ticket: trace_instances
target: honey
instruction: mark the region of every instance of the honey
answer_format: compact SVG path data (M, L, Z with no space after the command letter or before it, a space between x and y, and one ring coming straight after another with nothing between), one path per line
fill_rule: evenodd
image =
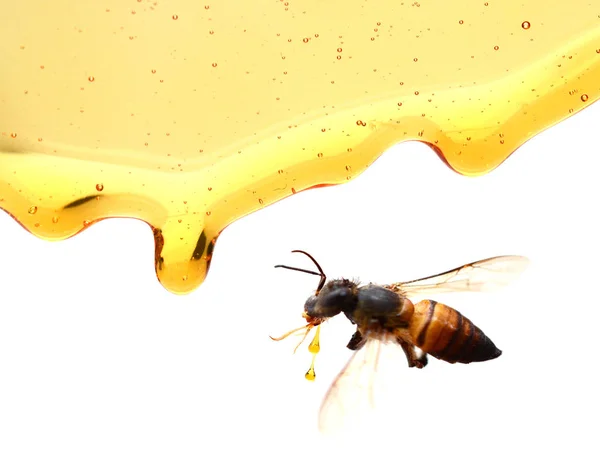
M320 185L340 184L355 178L392 145L409 139L427 143L450 168L463 175L481 175L494 169L529 138L594 103L600 95L600 9L592 2L577 0L547 6L547 2L448 0L443 2L335 1L268 1L215 3L138 1L127 7L119 0L106 0L100 9L94 2L24 0L5 4L0 21L0 206L33 234L47 240L65 239L108 217L134 217L149 223L156 239L156 276L173 293L188 293L204 281L218 235L230 222L292 194Z

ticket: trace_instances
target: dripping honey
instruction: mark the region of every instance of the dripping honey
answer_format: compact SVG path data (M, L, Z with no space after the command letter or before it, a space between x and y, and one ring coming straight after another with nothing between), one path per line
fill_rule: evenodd
M403 140L418 140L428 144L455 172L476 176L493 170L516 149L535 134L594 103L600 95L600 34L594 2L575 0L548 7L543 1L486 3L477 1L451 0L433 6L375 2L365 14L362 1L347 1L340 16L336 2L306 1L285 6L275 3L263 11L241 1L234 9L188 3L163 16L153 9L132 15L110 0L101 15L92 3L82 3L75 14L66 1L45 9L44 21L32 13L36 0L12 4L12 17L22 18L0 30L0 60L9 66L3 76L0 104L0 206L32 233L47 240L64 239L107 217L134 217L151 225L156 241L156 273L162 284L174 293L189 293L205 279L218 235L230 222L299 191L320 185L343 183L355 178L389 147ZM153 21L139 21L145 13Z

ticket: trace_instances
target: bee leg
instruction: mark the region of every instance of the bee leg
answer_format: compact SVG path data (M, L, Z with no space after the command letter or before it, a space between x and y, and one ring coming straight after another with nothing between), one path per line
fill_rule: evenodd
M347 348L353 351L360 349L364 344L366 340L363 337L359 331L357 330L353 335L347 345Z
M426 366L428 362L426 353L422 352L420 354L415 351L415 347L398 337L397 340L406 355L409 367L415 367L420 369Z
M421 366L417 365L416 367L421 368L425 367L428 363L428 354L419 349L417 354L416 352L417 359L416 357L416 361L421 364L419 365Z

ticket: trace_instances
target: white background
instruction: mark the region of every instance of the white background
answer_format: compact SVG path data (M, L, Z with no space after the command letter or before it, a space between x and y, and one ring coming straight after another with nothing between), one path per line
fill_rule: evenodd
M174 296L161 287L154 275L152 233L145 223L134 220L107 220L64 242L48 243L31 236L6 214L0 214L1 253L0 275L0 461L110 461L275 460L353 460L381 455L398 460L597 460L599 367L597 356L600 309L597 290L599 273L598 175L600 106L595 105L526 143L496 171L479 178L466 178L452 172L424 145L406 142L385 153L367 172L346 185L303 192L238 221L225 230L218 241L209 277L201 288L187 296ZM460 310L486 332L503 351L501 358L482 364L452 365L432 359L425 370L408 369L404 361L398 362L394 382L388 384L402 404L391 419L369 420L363 437L348 441L323 439L316 431L316 419L322 396L351 353L345 347L353 328L341 316L323 328L315 383L303 379L311 357L304 346L293 356L294 339L275 344L268 337L301 325L301 308L319 278L272 267L280 263L312 267L302 256L288 253L294 248L309 250L320 262L329 276L359 277L364 282L386 283L426 276L481 258L504 254L524 254L533 261L527 272L513 285L499 293L436 297Z

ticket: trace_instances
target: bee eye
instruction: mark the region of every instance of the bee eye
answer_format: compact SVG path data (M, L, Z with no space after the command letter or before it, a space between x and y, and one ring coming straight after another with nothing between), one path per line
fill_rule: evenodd
M304 307L304 311L310 316L315 316L314 309L315 306L317 302L317 296L313 295L306 300Z

